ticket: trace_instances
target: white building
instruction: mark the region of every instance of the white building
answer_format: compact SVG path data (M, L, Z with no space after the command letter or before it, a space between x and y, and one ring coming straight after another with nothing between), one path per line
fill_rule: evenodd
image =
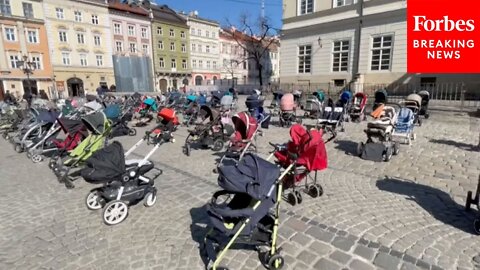
M352 87L369 87L374 88L380 85L409 85L414 87L429 84L436 84L455 81L478 80L478 75L407 74L407 43L406 0L385 0L381 1L365 0L283 0L284 6L282 36L280 77L282 83L308 86L316 84L328 83L335 86L342 87L353 82Z
M190 28L191 63L193 84L196 85L213 85L216 81L220 79L220 72L221 68L220 57L220 47L219 36L220 28L218 22L198 17L198 12L194 11L186 15L182 14L187 21L187 24Z
M248 83L249 69L249 62L247 58L247 53L238 43L232 36L229 29L221 29L219 37L220 39L220 51L221 73L221 79L224 80L235 81L235 83L239 83L244 84Z

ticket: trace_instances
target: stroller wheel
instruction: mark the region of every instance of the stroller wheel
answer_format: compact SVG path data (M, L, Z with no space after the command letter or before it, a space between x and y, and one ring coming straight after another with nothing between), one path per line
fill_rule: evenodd
M220 139L218 139L214 141L212 148L213 151L218 152L216 151L221 151L224 147L224 142Z
M4 139L8 139L8 134L6 133L2 133L2 136Z
M429 114L427 112L425 115L425 119L428 119L429 118Z
M393 154L393 151L391 147L387 147L384 153L383 158L385 162L386 162L390 161Z
M85 201L86 205L89 210L98 210L102 208L102 205L99 200L99 194L97 190L92 190L87 196Z
M157 197L156 196L154 193L150 192L148 192L145 197L144 200L144 206L147 207L152 207L156 202Z
M295 206L297 203L297 198L293 192L289 193L288 192L287 198L287 202L293 206Z
M316 197L320 196L320 192L319 187L318 185L310 185L308 188L308 193L312 198L316 198Z
M302 203L303 199L301 193L302 192L296 191L294 192L297 199L297 203L300 204Z
M102 216L105 223L105 224L110 225L116 225L120 223L125 220L128 215L128 207L126 203L122 201L118 200L113 200L106 204L103 210Z
M480 235L480 218L476 218L473 223L474 227L474 229L475 233Z
M393 155L398 155L400 151L400 146L398 142L394 142L393 147Z
M419 117L418 121L418 125L421 126L422 126L422 121Z
M191 148L190 144L186 143L188 144L185 144L184 149L184 153L188 156L190 156Z
M359 142L361 143L357 144L357 155L360 156L362 155L364 147L364 143L363 142Z
M30 159L31 159L33 155L32 155L30 151L27 151L26 154L27 158Z
M33 155L32 154L31 159L33 163L38 163L42 161L43 159L44 158L40 155L37 154Z
M267 253L269 258L267 262L268 266L268 269L273 270L282 269L284 265L284 258L279 254L275 254L272 256L271 257L269 253Z
M14 149L17 153L22 153L23 151L23 147L19 144L15 144Z
M472 199L472 191L468 191L467 194L465 209L466 211L470 211L471 209L471 205L473 200Z
M138 133L137 132L135 128L130 128L128 132L128 135L130 136L134 136Z

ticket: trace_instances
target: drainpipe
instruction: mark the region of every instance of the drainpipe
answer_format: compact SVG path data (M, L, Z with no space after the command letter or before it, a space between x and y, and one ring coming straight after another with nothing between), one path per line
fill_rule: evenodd
M354 56L354 60L352 70L352 82L356 80L358 78L359 74L359 59L361 40L361 34L363 22L363 8L364 0L358 0L357 6L358 22L355 33L355 37Z

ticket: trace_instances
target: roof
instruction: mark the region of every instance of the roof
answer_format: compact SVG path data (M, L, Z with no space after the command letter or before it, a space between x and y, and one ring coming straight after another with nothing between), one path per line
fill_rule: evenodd
M201 17L200 17L197 15L192 15L194 16L189 15L185 15L187 18L192 20L201 22L211 24L216 25L218 26L219 24L220 23L214 20L208 19Z
M143 8L135 5L131 5L124 3L123 3L119 0L108 0L108 8L129 13L131 13L144 16L148 16L150 14Z
M170 8L166 5L160 5L162 6L150 4L153 14L154 20L157 20L164 21L176 24L179 24L187 26L186 23L186 19L185 19L174 11L174 10Z

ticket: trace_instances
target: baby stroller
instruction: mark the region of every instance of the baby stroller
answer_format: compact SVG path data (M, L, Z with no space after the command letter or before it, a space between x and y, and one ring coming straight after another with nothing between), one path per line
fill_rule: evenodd
M270 109L274 109L278 108L280 101L283 95L283 92L273 92L273 98L271 102L269 107Z
M213 91L215 92L211 92L210 105L210 107L214 108L218 108L221 107L221 100L225 93L222 91Z
M112 122L111 132L109 136L111 138L128 135L129 136L136 136L136 129L129 127L127 122L131 119L132 115L129 108L123 113L119 104L113 104L104 109L104 113L108 120Z
M290 133L291 140L285 145L277 145L270 143L275 149L273 153L277 160L276 163L285 169L293 164L293 169L284 179L283 183L286 189L292 188L292 191L288 193L286 197L288 202L292 205L300 204L302 201L301 193L296 189L301 182L305 179L305 186L304 191L312 197L315 198L323 195L323 189L321 185L317 183L317 172L327 168L327 154L325 144L322 138L322 132L315 130L307 131L302 125L296 124L291 127ZM315 176L311 178L310 173L315 171Z
M234 99L233 95L229 94L223 96L220 101L221 109L223 111L227 111L234 110Z
M166 114L162 114L163 116L162 123L154 129L146 133L145 137L138 142L129 150L125 154L121 144L115 141L110 145L94 153L90 158L86 160L86 166L81 172L82 177L89 183L96 184L102 184L102 187L95 188L90 191L86 198L86 205L89 210L98 210L103 208L102 216L106 225L116 225L125 220L128 215L128 207L142 201L147 208L155 205L157 190L154 186L154 180L162 174L162 170L154 168L154 163L148 160L160 146L162 143L173 141L172 135L175 117L169 118ZM145 141L149 144L154 144L154 148L141 160L126 160L124 159ZM152 177L146 175L153 170L157 171Z
M323 107L323 103L325 98L325 95L323 91L319 90L320 91L315 92L311 95L307 96L307 97L304 108L302 109L305 111L304 116L306 118L312 118L317 119L321 116Z
M264 101L259 95L255 93L255 94L248 96L245 103L246 106L250 115L256 119L257 123L259 123L260 124L262 128L268 129L270 120L270 115L266 113L263 107Z
M143 102L141 106L138 111L138 115L137 116L138 120L135 126L140 127L146 126L147 125L152 121L154 117L152 114L156 112L158 108L156 102L154 98L148 98L143 101Z
M197 101L198 99L196 95L190 94L192 95L187 95L186 100L187 100L184 106L183 111L183 124L188 127L197 117L197 116L199 109Z
M471 190L467 192L466 204L465 208L467 212L471 210L471 205L474 204L476 205L478 211L480 211L480 174L479 177L476 191L475 192L475 196L474 198ZM480 214L474 221L473 226L475 233L480 235Z
M384 89L380 89L382 90L377 90L374 95L375 101L374 99L374 104L372 110L373 111L375 111L380 105L385 104L388 102L388 94L386 90Z
M111 131L111 122L106 117L103 112L98 112L86 115L81 120L90 133L81 143L70 152L66 160L64 160L60 157L52 158L49 163L49 167L53 170L59 182L65 184L66 188L70 189L75 187L73 183L76 173L70 174L70 170L83 164L93 153L102 148L103 148L106 143L106 139Z
M359 122L366 119L365 109L367 101L367 97L364 93L360 92L359 92L354 95L352 107L350 109L350 120Z
M411 108L405 107L404 107L400 109L398 113L396 122L393 133L393 137L397 137L404 138L407 144L411 146L411 141L416 139L416 135L413 131L414 129L415 115Z
M184 153L188 156L190 156L192 144L199 142L203 147L210 147L214 152L221 151L224 147L225 143L233 133L233 129L229 125L225 125L222 122L222 116L220 112L207 106L201 106L199 114L201 123L197 123L194 129L189 130L189 134L185 141L184 149Z
M379 119L368 123L367 128L363 131L367 134L367 139L366 143L361 142L358 146L357 153L363 159L375 161L389 161L393 155L397 155L399 152L399 143L393 141L393 134L395 125L397 121L397 114L394 107L390 106L383 105L383 110Z
M280 110L279 123L281 127L289 127L295 122L299 121L299 119L297 119L296 112L296 105L294 97L294 95L290 93L286 93L288 94L283 95L280 102Z
M414 116L414 124L418 124L420 127L422 123L420 118L419 117L419 113L421 106L422 102L422 98L420 95L416 94L411 94L406 97L407 98L403 101L403 105L408 108L413 112Z
M45 140L53 136L59 130L56 125L56 119L59 115L57 112L45 110L40 110L38 115L36 117L36 124L30 125L28 129L25 133L21 132L18 136L13 139L14 144L14 148L17 153L20 153L29 149L34 146L37 147L44 144L43 143Z
M293 90L294 102L296 107L300 107L301 104L302 92L301 90L295 90L294 92Z
M248 153L238 164L232 164L219 168L218 183L223 190L215 192L211 201L207 206L207 212L211 225L205 238L202 250L206 253L208 261L207 269L227 269L219 266L222 259L230 247L235 244L242 244L256 247L260 251L261 246L270 249L263 252L263 263L270 269L281 269L285 263L277 246L277 239L279 219L279 205L282 193L282 179L288 173L292 166L286 170L281 175L278 167L259 157ZM269 211L274 208L273 214Z
M54 143L58 150L55 154L57 158L62 157L69 151L74 150L81 142L85 138L88 136L88 132L85 126L82 121L83 120L77 119L73 119L65 117L62 117L57 119L59 125L63 132L67 135L65 139L62 140L57 138L53 140L53 144Z
M430 95L428 91L423 90L417 93L420 95L422 99L421 107L419 113L420 116L424 116L427 120L429 118L428 107L429 102L430 98Z
M341 132L345 132L345 112L344 107L342 102L337 102L337 104L334 104L333 100L329 98L327 107L324 108L322 116L317 122L317 129L322 130L322 135L327 133L331 134L330 138L325 142L327 143L336 138L338 134L338 128Z

